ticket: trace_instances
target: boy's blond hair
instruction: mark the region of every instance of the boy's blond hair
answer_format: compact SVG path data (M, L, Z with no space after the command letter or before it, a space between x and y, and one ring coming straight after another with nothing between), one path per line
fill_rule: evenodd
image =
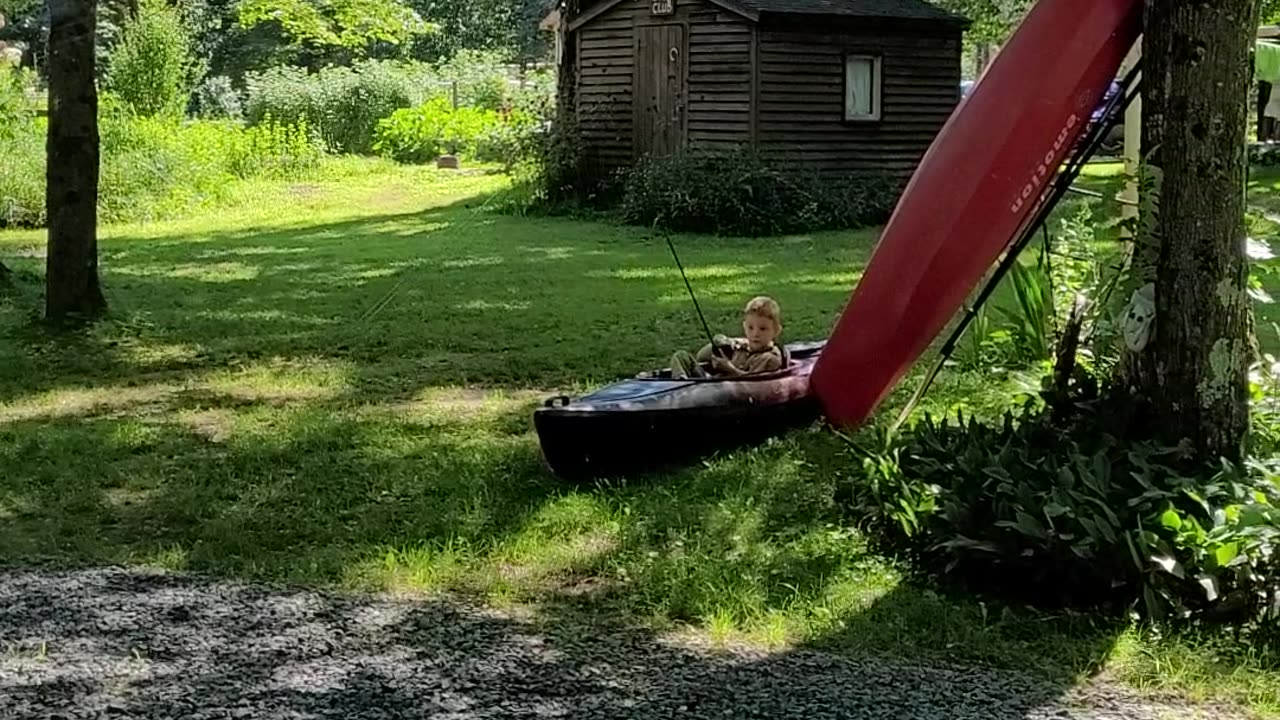
M767 296L759 296L750 300L747 304L744 310L744 315L754 315L770 319L778 326L781 327L781 313L779 304L774 300Z

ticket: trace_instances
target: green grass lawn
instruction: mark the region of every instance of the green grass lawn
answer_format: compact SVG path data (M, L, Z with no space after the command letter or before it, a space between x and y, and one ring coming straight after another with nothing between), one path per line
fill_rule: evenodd
M836 499L858 467L837 439L815 428L665 475L569 488L543 469L529 413L548 394L582 389L662 363L674 348L697 346L701 333L665 245L640 229L561 219L510 218L486 211L484 203L507 182L503 177L348 161L331 175L304 185L251 185L231 207L180 222L104 228L100 258L112 316L89 330L54 336L38 325L42 234L0 232L0 257L18 276L18 289L0 299L0 563L124 563L178 568L243 578L405 592L464 591L497 603L525 603L548 615L604 607L649 626L690 623L718 638L820 646L851 652L984 663L1026 669L1065 683L1098 670L1146 688L1238 700L1276 711L1280 677L1186 639L1157 642L1138 630L1084 618L1003 611L910 585L846 526ZM756 240L675 238L711 323L732 333L742 302L766 292L782 302L787 340L822 338L838 313L874 243L873 231ZM945 373L928 402L931 409L1000 406L1017 381L1004 375ZM889 405L914 389L908 380Z

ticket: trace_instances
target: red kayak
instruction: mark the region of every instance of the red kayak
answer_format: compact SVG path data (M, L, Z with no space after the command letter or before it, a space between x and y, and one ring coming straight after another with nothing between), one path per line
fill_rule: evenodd
M873 257L812 372L811 385L831 423L852 426L864 422L962 306L967 296L1019 233L1053 184L1058 168L1077 145L1141 29L1143 0L1039 0L936 138L904 192L881 237Z

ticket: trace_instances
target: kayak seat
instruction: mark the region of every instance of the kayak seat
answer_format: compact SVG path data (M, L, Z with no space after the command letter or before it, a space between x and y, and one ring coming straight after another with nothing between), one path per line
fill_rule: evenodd
M791 363L791 358L790 353L786 346L780 343L778 345L781 356L781 365L779 370L783 370L789 367Z

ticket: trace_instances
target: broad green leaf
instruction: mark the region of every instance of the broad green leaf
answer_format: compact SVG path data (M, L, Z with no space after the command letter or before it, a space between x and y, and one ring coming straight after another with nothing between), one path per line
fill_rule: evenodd
M1238 543L1232 542L1218 546L1214 551L1214 558L1218 567L1226 567L1240 555L1239 547Z
M1165 528L1176 531L1180 529L1183 525L1181 517L1174 509L1170 508L1163 513L1160 518L1160 522Z

